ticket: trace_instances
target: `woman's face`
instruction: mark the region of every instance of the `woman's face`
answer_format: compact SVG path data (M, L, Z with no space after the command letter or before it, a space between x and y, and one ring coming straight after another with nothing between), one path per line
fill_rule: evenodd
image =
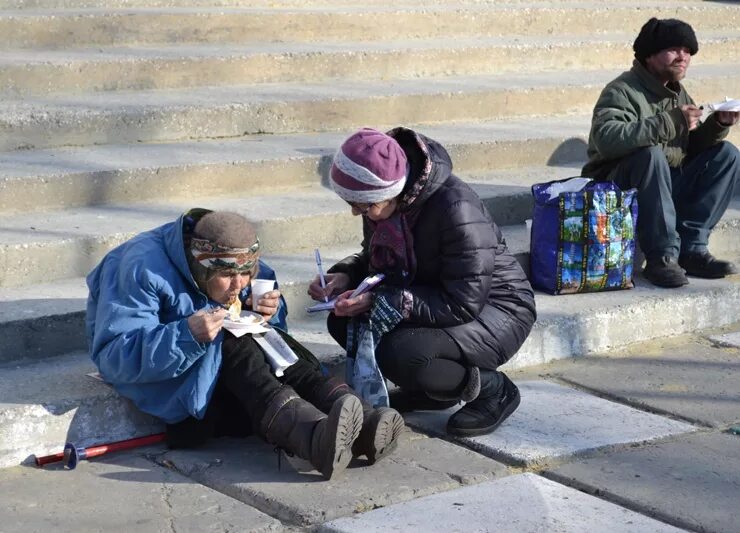
M239 272L232 270L220 270L206 282L206 294L213 300L219 303L227 305L235 301L240 293L251 281L251 272Z
M398 197L396 197L391 199L379 202L371 203L364 203L348 202L352 210L353 216L362 215L367 216L370 220L377 221L385 220L394 214L398 205Z

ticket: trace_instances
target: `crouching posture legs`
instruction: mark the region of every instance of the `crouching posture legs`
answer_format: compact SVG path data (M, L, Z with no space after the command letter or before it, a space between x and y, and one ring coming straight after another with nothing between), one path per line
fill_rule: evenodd
M403 411L443 409L449 408L462 401L467 403L449 418L446 431L451 435L466 436L484 435L493 431L516 410L520 402L520 394L518 389L505 374L493 369L480 367L463 352L454 340L443 329L406 327L397 329L383 337L376 353L381 368L385 376L400 387L400 391L391 395L391 405ZM528 334L533 320L522 321L512 318L507 321L511 342L506 348L508 357L516 351ZM495 354L495 366L504 363L505 358Z

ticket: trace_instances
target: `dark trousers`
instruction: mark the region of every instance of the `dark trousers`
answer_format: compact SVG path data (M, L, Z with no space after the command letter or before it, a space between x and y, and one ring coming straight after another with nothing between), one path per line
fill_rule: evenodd
M450 335L442 329L400 326L383 336L376 350L376 359L383 376L404 390L429 392L447 395L454 395L464 387L468 366L461 351ZM346 347L347 328L348 318L330 314L327 323L329 333L342 347Z
M638 239L642 250L647 258L666 256L675 258L681 253L706 251L710 232L723 215L733 195L735 185L740 179L740 156L736 147L728 142L722 142L685 161L680 168L670 168L660 146L641 148L624 158L617 167L614 181L623 189L634 187L638 189Z
M282 377L277 378L259 346L249 334L237 339L227 331L224 338L222 349L223 362L215 388L203 419L190 417L178 423L166 425L167 444L172 448L189 448L204 444L209 438L223 436L242 437L252 434L259 425L262 415L273 396L284 384L290 386L303 398L310 397L314 390L325 381L318 362L314 359L301 358L287 369ZM285 334L284 338L299 356L305 354L305 349Z

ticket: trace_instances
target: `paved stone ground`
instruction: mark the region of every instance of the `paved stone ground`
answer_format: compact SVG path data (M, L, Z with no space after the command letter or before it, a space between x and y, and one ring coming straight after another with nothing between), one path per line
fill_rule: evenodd
M740 532L737 510L740 499L740 437L731 430L740 423L740 399L735 385L740 375L740 323L725 330L638 345L610 355L585 357L510 373L522 392L522 405L493 435L471 439L450 440L442 434L444 413L414 413L396 453L371 467L358 458L341 478L327 482L296 459L284 460L280 471L272 448L253 437L241 440L219 440L199 451L169 451L156 447L82 462L75 471L21 467L0 470L0 532L57 531L369 531L574 531L657 532L681 530L724 533Z
M557 531L591 533L595 531L657 533L677 532L681 530L596 498L590 497L573 489L529 473L525 473L499 480L418 499L408 504L383 508L364 514L329 522L320 531L333 532L383 532L388 530L437 532L442 533L453 531Z
M523 381L518 383L522 399L519 409L497 431L485 436L460 439L462 443L485 454L514 464L533 465L563 460L604 447L647 441L696 430L694 426L644 412L563 386L543 381ZM407 423L435 434L444 434L446 420L455 409L442 412L417 412L406 416Z

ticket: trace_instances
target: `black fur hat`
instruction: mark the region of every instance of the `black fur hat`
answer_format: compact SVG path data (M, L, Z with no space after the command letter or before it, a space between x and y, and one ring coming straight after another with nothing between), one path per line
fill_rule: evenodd
M642 62L646 58L662 50L678 46L682 46L688 48L692 56L698 52L698 44L694 30L689 24L677 19L662 19L652 18L645 23L635 41L633 47L636 59Z

